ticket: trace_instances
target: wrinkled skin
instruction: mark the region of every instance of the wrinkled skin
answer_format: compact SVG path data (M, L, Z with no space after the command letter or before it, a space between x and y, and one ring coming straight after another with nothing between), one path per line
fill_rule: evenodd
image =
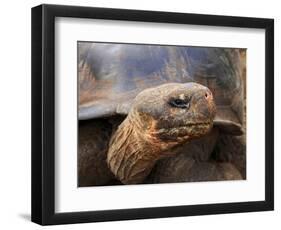
M164 183L185 182L208 181L231 180L237 180L246 179L246 111L244 111L243 125L244 133L239 136L231 135L224 132L217 126L213 127L212 131L207 135L184 145L175 150L175 156L163 159L157 162L157 163L145 182L148 183Z
M117 178L124 184L129 184L142 183L151 171L153 167L158 160L168 156L174 155L173 149L190 141L205 135L212 129L215 112L215 106L212 94L209 89L199 84L193 83L179 84L181 83L170 83L142 91L135 99L130 112L127 117L117 129L110 140L107 158L107 162L110 169Z

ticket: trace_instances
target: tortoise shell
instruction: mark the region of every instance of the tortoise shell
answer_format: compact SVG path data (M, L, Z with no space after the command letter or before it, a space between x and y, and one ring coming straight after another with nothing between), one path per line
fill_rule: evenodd
M214 124L219 126L223 130L237 135L242 133L244 92L244 88L242 78L242 68L243 64L239 54L242 49L229 48L192 47L182 46L149 45L139 44L123 44L79 42L78 47L79 102L79 119L82 120L104 117L109 117L118 114L128 114L131 104L137 94L147 88L170 82L177 82L181 83L190 82L196 82L206 86L211 90L214 96L217 107L217 113Z

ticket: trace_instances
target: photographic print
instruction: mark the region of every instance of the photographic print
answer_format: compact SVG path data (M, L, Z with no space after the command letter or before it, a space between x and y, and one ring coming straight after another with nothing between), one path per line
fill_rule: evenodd
M77 43L78 95L78 170L77 175L78 187L95 186L168 183L237 180L246 180L246 48L228 48L138 44L92 42L80 41Z
M274 19L261 18L118 9L43 4L32 8L32 181L31 220L42 225L77 223L218 214L274 210Z

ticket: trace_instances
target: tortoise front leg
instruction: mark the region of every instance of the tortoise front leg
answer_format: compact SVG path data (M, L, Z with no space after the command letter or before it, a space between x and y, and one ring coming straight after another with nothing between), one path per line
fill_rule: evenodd
M239 180L243 178L238 170L235 165L230 162L222 162L217 159L216 160L212 159L213 157L212 153L217 147L218 141L221 141L219 136L221 135L218 129L214 128L211 133L197 140L195 140L175 150L173 150L178 152L176 156L171 157L160 160L146 181L146 183L162 183L185 182L211 181L228 180Z
M79 122L78 157L78 186L86 186L105 185L114 183L115 178L109 169L106 163L106 159L108 147L108 144L110 139L112 127L106 120L100 119L85 121Z
M243 179L246 179L246 139L245 134L238 136L229 135L225 134L221 134L218 140L213 156L214 160L222 162L225 162L233 164L239 171L241 174Z
M230 163L222 162L208 161L204 162L200 161L197 161L190 157L188 157L184 154L180 154L174 158L164 160L153 170L151 174L146 181L146 183L165 183L188 182L213 181L228 180L239 180L243 179L240 173L234 165Z

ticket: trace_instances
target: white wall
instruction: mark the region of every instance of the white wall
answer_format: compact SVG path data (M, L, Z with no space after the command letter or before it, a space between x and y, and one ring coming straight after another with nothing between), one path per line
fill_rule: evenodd
M1 52L0 59L1 67L0 74L1 78L0 87L0 150L1 157L0 164L1 191L0 202L0 223L1 229L19 228L24 229L38 229L37 225L29 222L30 208L30 134L30 58L30 8L41 3L41 1L29 0L31 1L1 1L1 29L0 42ZM171 229L177 226L193 229L244 229L251 228L258 229L273 228L281 222L281 175L280 155L281 147L281 122L276 118L281 117L281 107L277 100L281 97L280 89L281 85L279 65L281 49L280 44L280 8L277 1L254 1L236 0L232 1L208 0L181 1L177 0L169 1L157 1L147 0L135 1L125 0L121 1L103 0L88 1L84 0L59 0L55 1L45 1L45 3L79 5L104 7L170 11L213 14L275 18L275 77L275 118L275 134L276 138L275 153L275 212L269 212L234 214L197 217L186 217L165 219L145 220L77 225L66 226L71 229L91 229L96 227L104 229L129 229L134 228L138 229L151 228ZM57 226L56 229L63 229L65 226Z

